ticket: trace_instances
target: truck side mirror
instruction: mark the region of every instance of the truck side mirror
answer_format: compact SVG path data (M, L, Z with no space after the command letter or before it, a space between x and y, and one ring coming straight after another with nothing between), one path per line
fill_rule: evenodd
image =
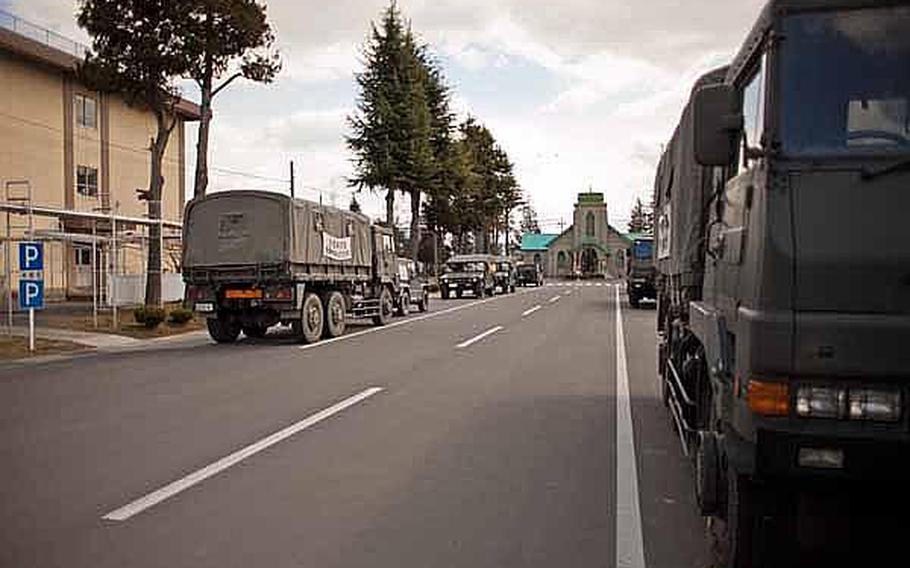
M738 135L743 127L743 116L739 108L739 103L736 91L731 85L721 84L703 87L696 92L693 103L694 121L695 156L697 162L703 166L725 166L734 162Z

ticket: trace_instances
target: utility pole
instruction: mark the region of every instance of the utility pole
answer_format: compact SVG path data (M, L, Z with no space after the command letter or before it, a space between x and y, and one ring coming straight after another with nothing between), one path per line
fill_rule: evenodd
M294 162L292 159L290 162L290 195L293 199L295 196L295 173Z

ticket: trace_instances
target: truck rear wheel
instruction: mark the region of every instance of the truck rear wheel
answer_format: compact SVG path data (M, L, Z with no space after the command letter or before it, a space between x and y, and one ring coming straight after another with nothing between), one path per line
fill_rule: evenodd
M387 287L383 287L379 299L378 314L372 318L375 326L382 326L387 324L394 311L394 302L391 293Z
M337 291L333 291L327 295L324 304L324 323L323 336L327 338L339 337L344 333L346 325L346 312L344 299L341 293Z
M211 318L207 319L207 326L210 337L218 343L231 343L235 342L239 335L242 327L236 322L227 318L218 317L220 318Z
M304 299L301 317L300 335L303 342L308 344L317 342L322 337L324 316L322 302L317 294L313 293L307 293Z
M450 299L449 298L449 290L444 286L442 286L440 290L441 299L446 300Z

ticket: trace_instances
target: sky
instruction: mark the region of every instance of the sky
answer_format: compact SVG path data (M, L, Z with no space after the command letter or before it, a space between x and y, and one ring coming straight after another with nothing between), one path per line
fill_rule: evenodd
M662 144L670 138L692 84L701 73L730 61L759 15L762 0L398 0L401 11L441 63L452 92L452 106L460 117L473 116L488 126L513 161L519 183L538 213L544 232L559 232L560 220L570 225L576 194L590 189L606 193L611 223L623 230L636 197L648 203ZM284 69L272 85L236 82L215 98L211 161L211 189L218 190L245 188L288 191L289 161L295 161L298 195L346 207L350 200L351 155L345 146L346 118L354 109L357 93L353 75L362 67L361 54L372 22L378 21L389 0L266 0L268 16L275 29ZM0 0L1 9L89 44L89 38L75 25L75 0ZM384 203L380 195L361 194L357 198L370 216L381 217ZM191 178L195 160L195 128L187 128L188 174ZM400 222L407 223L408 208L404 198L398 198ZM193 88L187 87L185 97L195 99Z

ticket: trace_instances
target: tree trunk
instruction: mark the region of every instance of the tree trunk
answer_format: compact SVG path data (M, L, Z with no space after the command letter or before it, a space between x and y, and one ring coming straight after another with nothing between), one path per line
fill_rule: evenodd
M211 53L207 53L206 57L203 81L200 83L201 97L201 117L197 137L196 165L193 198L198 199L205 196L208 183L208 152L211 116L211 108L213 81L213 65ZM209 46L213 43L212 30L212 14L210 6L206 14L206 39Z
M211 98L212 82L211 77L207 77L201 86L201 117L198 131L195 178L193 198L198 199L205 196L207 190L208 180L208 163L207 159L208 155L209 138L211 117Z
M394 227L394 189L388 189L386 197L386 222L387 226L391 228Z
M156 111L157 133L151 144L150 173L148 200L148 219L153 220L158 220L162 218L161 196L165 181L162 174L162 162L167 144L173 125L169 126L164 111ZM161 256L161 225L156 223L149 226L148 234L149 240L148 244L147 275L145 297L145 304L155 306L161 305L161 271L162 267Z
M416 263L418 260L421 233L420 226L420 204L421 192L418 190L411 190L410 194L411 202L411 221L410 226L411 248L411 259Z

